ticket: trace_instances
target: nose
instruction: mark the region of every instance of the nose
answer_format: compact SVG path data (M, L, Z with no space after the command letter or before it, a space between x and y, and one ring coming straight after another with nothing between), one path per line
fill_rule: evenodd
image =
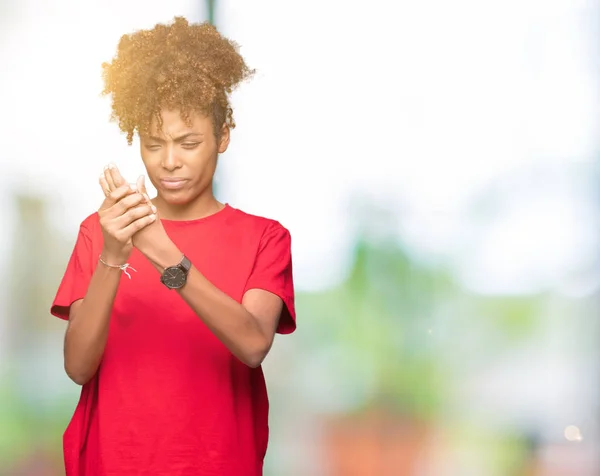
M171 172L181 167L180 161L177 156L175 148L173 144L168 144L165 148L165 154L162 161L161 166L167 171Z

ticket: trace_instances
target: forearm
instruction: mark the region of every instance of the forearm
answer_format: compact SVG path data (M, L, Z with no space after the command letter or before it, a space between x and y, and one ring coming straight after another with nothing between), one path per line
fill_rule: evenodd
M174 292L178 292L195 313L213 333L236 357L247 365L253 367L259 366L272 344L272 337L265 332L258 321L243 305L236 301L212 284L199 270L192 266L184 287ZM178 263L183 255L171 241L161 246L157 246L148 258L157 270L162 273L165 267Z
M257 320L239 303L214 286L200 271L193 267L190 271L186 285L178 291L180 295L215 335L236 357L249 366L254 367L259 366L271 345L271 339L263 331Z
M86 294L80 305L71 313L69 323L65 337L64 350L65 369L70 378L76 383L83 385L95 375L103 355L108 336L111 312L122 272L117 268L110 268L100 264L96 269L92 277Z

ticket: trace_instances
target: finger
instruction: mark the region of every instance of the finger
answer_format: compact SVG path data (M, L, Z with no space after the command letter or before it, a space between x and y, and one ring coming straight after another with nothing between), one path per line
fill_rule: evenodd
M103 203L99 211L104 211L108 212L109 209L114 209L116 204L117 204L125 197L131 194L131 191L128 185L125 185L113 190L108 194ZM119 215L129 207L124 208L121 211L117 216ZM140 202L142 199L140 197Z
M100 174L99 181L100 185L105 196L108 197L111 191L109 186L103 173L101 176Z
M145 184L145 178L142 174L138 178L136 185L139 192L142 193L145 198L146 202L151 206L154 213L156 213L156 208L153 204L147 193L147 190Z
M130 224L140 219L150 215L155 215L149 205L142 203L142 204L131 208L124 213L119 215L111 214L110 211L101 214L101 220L102 226L112 234L116 238L120 241L125 241L132 237L125 230Z
M143 204L133 207L128 210L123 214L121 216L117 217L114 223L119 228L125 228L133 222L145 216L152 215L154 214L150 206L144 203Z
M112 163L111 165L106 166L104 169L104 173L105 179L108 185L111 192L118 188L115 184L111 173L111 167L113 167Z
M143 175L140 175L137 180L136 182L136 186L138 191L143 194L146 194L145 182L144 177Z
M157 218L155 214L150 214L142 217L133 221L128 225L122 229L123 237L124 239L128 239L132 237L136 233L142 229L155 222L156 218Z
M144 203L145 199L142 194L136 192L132 193L130 192L115 203L111 208L111 212L114 217L120 216L126 213L129 209L134 208L139 205ZM125 185L124 187L129 187L129 185Z
M118 187L127 183L125 179L122 176L118 168L113 164L112 163L109 169L114 185Z
M128 210L131 210L137 208L142 208L151 210L151 213L157 213L156 207L150 202L148 202L145 200L143 200L140 204L133 207Z

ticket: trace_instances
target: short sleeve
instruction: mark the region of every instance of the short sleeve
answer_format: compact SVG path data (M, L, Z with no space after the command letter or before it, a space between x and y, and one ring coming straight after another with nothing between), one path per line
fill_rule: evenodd
M95 262L92 258L92 239L90 230L83 223L80 228L76 242L65 272L52 305L51 310L51 314L62 319L68 320L70 307L73 302L84 298L93 272L92 264Z
M268 227L263 234L251 274L247 282L245 290L254 289L262 289L270 292L278 296L282 299L284 306L277 330L281 334L290 334L296 329L296 316L295 312L291 249L291 237L289 231L277 222L273 222L273 225Z

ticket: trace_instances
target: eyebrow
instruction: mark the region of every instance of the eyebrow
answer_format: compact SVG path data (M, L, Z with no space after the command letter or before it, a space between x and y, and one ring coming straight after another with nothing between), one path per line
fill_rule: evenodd
M173 139L174 142L182 142L191 137L196 136L203 137L202 133L195 132L191 132L182 135ZM146 137L150 140L161 143L167 142L165 140L161 138L156 136L151 135Z

